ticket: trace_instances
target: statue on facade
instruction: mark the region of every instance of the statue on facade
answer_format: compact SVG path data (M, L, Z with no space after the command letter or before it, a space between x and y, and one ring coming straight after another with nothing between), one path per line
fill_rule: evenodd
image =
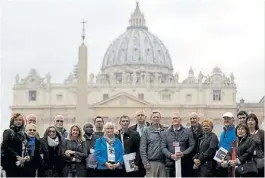
M201 71L200 72L198 76L198 83L201 84L203 80L203 75Z
M234 82L235 78L234 75L235 74L231 73L230 77L231 81L231 84L236 84L234 83L235 81Z
M94 83L94 74L92 73L90 73L89 78L89 83L92 84Z
M15 80L16 84L19 84L19 75L18 74L15 76Z
M174 76L174 79L176 85L179 81L179 74L176 72Z
M51 81L51 77L50 73L47 73L46 76L46 81L49 85Z
M100 84L101 82L101 73L99 72L96 76L96 84Z
M74 77L72 73L70 73L67 80L70 84L73 80L74 78Z

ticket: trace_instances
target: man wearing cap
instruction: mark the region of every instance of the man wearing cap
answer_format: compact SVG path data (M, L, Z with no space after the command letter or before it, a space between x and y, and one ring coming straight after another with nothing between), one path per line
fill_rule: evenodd
M64 127L64 117L61 115L56 115L54 119L55 125L55 126L62 135L63 140L67 138L68 134L68 133Z
M181 123L181 119L178 113L173 113L172 118L172 124L162 135L162 143L161 145L163 154L165 155L166 159L165 166L166 164L166 177L175 177L175 161L181 158L181 171L182 177L191 177L192 175L192 166L190 166L191 158L189 155L193 150L195 145L195 143L193 135L190 129L188 128L184 128ZM175 152L175 145L179 145L180 149L180 152L176 153Z
M225 112L222 117L224 121L224 127L222 132L220 136L219 148L221 148L221 147L229 151L232 147L233 142L237 139L236 135L236 131L234 123L234 117L232 113L230 112ZM217 176L220 177L227 177L228 175L228 168L224 168L219 165L221 164L218 164L217 169Z
M26 116L26 124L32 124L30 123L37 125L37 116L34 114L30 114ZM40 139L39 133L37 132L36 131L36 136L34 136L38 139Z
M143 129L151 124L148 122L146 122L146 115L144 111L145 110L139 110L141 111L137 111L136 114L135 119L136 117L137 122L138 123L134 125L129 128L131 129L138 132L140 135L141 137Z

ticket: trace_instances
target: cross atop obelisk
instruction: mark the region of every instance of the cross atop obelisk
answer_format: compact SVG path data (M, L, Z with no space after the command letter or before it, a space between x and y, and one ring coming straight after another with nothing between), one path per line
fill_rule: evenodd
M82 37L83 42L84 44L85 34L85 23L88 23L83 20L81 23L83 24Z

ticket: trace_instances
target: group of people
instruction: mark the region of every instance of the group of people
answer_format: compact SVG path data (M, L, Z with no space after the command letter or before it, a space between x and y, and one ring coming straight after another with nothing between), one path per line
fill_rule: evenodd
M235 124L236 120L231 112L227 112L223 114L224 128L219 138L213 131L213 124L210 119L206 119L200 122L198 114L194 112L190 114L190 128L185 128L182 124L180 115L177 113L173 113L171 118L172 124L170 127L164 127L161 123L162 119L160 111L152 111L150 118L150 123L146 121L147 116L143 110L136 112L135 118L138 122L134 125L130 126L131 119L127 115L122 115L119 120L121 128L115 131L115 125L111 122L106 123L102 117L98 116L94 119L94 123L85 123L82 128L76 124L71 126L68 133L63 125L64 119L62 115L57 115L54 119L55 124L48 127L41 138L38 132L36 123L37 117L33 114L27 116L25 120L22 114L18 113L13 114L10 123L10 128L5 130L3 134L3 140L1 146L1 165L7 177L119 177L175 177L176 171L175 165L176 161L181 160L181 177L264 177L264 131L259 128L258 118L253 113L248 115L246 111L241 111L237 114L238 124ZM133 171L129 171L125 165L125 161L124 156L134 153L135 157L130 163L133 167ZM214 159L220 150L227 150L222 155L219 161ZM180 148L176 153L175 149L176 145Z

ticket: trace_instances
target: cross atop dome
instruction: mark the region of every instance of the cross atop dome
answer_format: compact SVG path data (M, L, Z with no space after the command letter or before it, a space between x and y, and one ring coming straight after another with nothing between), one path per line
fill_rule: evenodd
M129 27L128 25L127 29L136 28L142 28L148 30L148 29L145 25L146 20L145 20L144 16L140 10L139 5L139 1L136 2L136 7L134 11L131 15L131 17L129 21Z

